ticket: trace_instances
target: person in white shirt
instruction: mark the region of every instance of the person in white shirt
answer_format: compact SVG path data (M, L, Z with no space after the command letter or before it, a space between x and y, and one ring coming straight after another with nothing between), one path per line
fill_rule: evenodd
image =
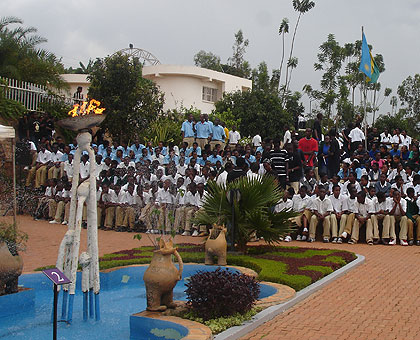
M183 227L185 219L185 200L187 192L187 190L185 186L184 185L184 178L180 176L177 180L176 185L175 209L174 231L175 230L178 234L182 228L183 230Z
M48 180L47 181L47 185L45 189L45 192L43 196L39 197L37 208L35 209L34 218L37 221L45 217L46 217L45 210L46 212L47 207L49 207L49 200L54 198L55 194L55 188L56 184L55 183L56 181L52 179ZM51 218L53 217L48 217Z
M252 143L254 147L257 147L261 146L262 139L260 135L258 134L254 136L252 140Z
M158 161L160 165L162 165L164 161L165 157L161 154L161 149L157 147L154 151L154 155L152 157L152 162L156 160Z
M146 232L147 234L152 233L154 233L154 230L152 222L152 216L151 212L154 207L154 201L155 201L151 187L149 183L146 183L143 188L142 197L143 195L143 208L141 209L141 213L139 219L142 223L143 222L146 227L147 231Z
M80 177L83 180L88 178L90 173L90 162L87 160L89 159L88 155L82 155L80 165L79 171Z
M66 176L71 183L73 176L74 172L73 159L74 158L73 154L69 154L68 156L68 160L64 162L63 170L63 174Z
M116 208L116 223L117 231L133 231L135 225L136 209L135 211L136 205L136 200L134 188L134 183L129 183L126 191L122 191L123 193L121 199L121 206ZM122 216L122 221L119 220Z
M334 185L332 188L332 195L329 197L331 201L333 209L333 212L331 213L330 220L331 229L332 243L337 243L338 239L338 225L340 225L340 230L344 231L344 228L346 224L347 216L344 212L345 211L344 206L344 201L346 200L347 196L341 194L341 187L338 185Z
M204 185L203 183L199 183L198 185L197 183L197 190L196 197L197 207L201 210L206 200L206 194L204 189ZM200 236L200 237L204 236L208 236L207 226L205 225L193 225L192 227L194 230L192 236Z
M291 198L294 195L289 192L290 188L289 190L285 191L283 195L283 197L277 204L274 208L274 212L277 213L285 211L285 212L289 212L293 210L293 202Z
M388 200L388 207L389 213L384 219L383 226L383 233L382 237L385 242L389 239L388 245L396 245L395 223L399 223L400 227L400 231L399 236L400 240L400 244L404 246L408 245L407 238L407 218L406 214L407 208L407 204L406 200L402 198L400 192L396 190L391 190L391 194Z
M49 207L49 214L50 224L56 224L61 222L61 220L56 222L54 219L56 215L57 207L58 204L61 200L63 185L61 182L58 182L56 186L53 190L53 192L55 192L54 196L48 201Z
M292 222L296 223L299 228L297 234L297 239L295 240L302 241L306 241L308 232L309 222L311 218L311 214L310 210L311 204L311 197L307 193L307 186L301 186L299 190L299 194L293 196L292 200L293 204L293 211L300 214L294 218Z
M388 130L389 129L385 129L380 135L380 143L383 144L390 145L392 140L392 137Z
M169 217L169 214L174 203L175 198L172 194L170 189L171 181L167 179L163 183L163 189L158 191L155 203L157 208L159 209L158 224L159 227L164 227L166 232L170 232L172 228L172 223Z
M367 229L366 232L366 240L369 245L378 244L380 240L379 229L379 223L384 221L385 216L388 214L388 203L386 199L386 196L384 192L378 192L374 198L373 196L371 207L370 216L371 222L372 220L371 230Z
M56 224L61 223L64 225L68 224L70 206L71 194L71 183L67 182L64 187L59 197L57 204L54 220L50 221L50 223ZM62 219L63 217L63 211L64 213L64 219Z
M365 136L363 132L360 128L360 123L357 123L355 127L350 131L349 136L349 137L351 141L351 151L353 152L357 149L358 145L364 141L365 140Z
M346 217L346 222L343 230L340 223L339 237L336 243L343 243L343 240L347 238L351 234L355 218L356 208L356 203L357 199L356 198L357 192L355 187L353 184L349 184L347 190L348 188L349 195L344 201L343 210Z
M181 236L189 236L191 235L192 223L191 221L195 213L198 209L197 188L196 184L192 181L188 186L188 190L186 194L184 204L185 202L185 208L184 212L185 214L184 227L184 231ZM198 231L194 230L196 232L196 236L198 235Z
M407 149L410 150L410 146L412 142L412 138L411 137L407 135L405 130L402 130L401 133L400 137L401 139L401 147L403 146L407 146Z
M187 168L187 166L185 164L185 158L181 157L179 160L179 164L176 167L177 174L180 174L181 176L185 176L185 171Z
M283 140L283 147L287 144L291 143L292 142L292 138L291 133L289 129L289 126L287 125L285 125L284 130L285 130Z
M114 186L115 191L109 188L108 184L102 184L102 192L100 197L99 204L101 205L102 211L104 211L105 216L104 227L105 230L110 230L114 228L114 220L116 207L119 204L118 199L118 195L120 192L120 186Z
M40 188L41 186L45 186L47 179L47 167L51 161L51 152L45 148L45 144L40 144L40 150L37 156L36 165L29 170L28 175L26 181L26 186L30 186L35 176L35 188Z
M63 153L58 149L58 145L57 143L53 143L52 148L51 159L51 163L47 166L48 170L48 179L53 178L58 179L61 171L60 165L61 167L61 159L63 155Z
M332 203L328 197L326 197L326 189L321 185L318 189L318 196L312 200L311 209L312 214L310 222L309 231L309 238L308 242L314 242L316 235L316 229L319 222L322 222L323 228L323 239L324 243L328 243L330 238L330 216L333 211Z
M217 178L216 183L219 185L226 185L227 181L227 177L229 173L229 172L233 170L233 166L232 163L228 162L229 163L226 163L224 171L217 176Z
M366 192L361 191L357 193L357 200L355 205L356 207L355 217L352 230L351 237L348 243L351 244L357 244L359 237L359 231L361 227L366 226L366 230L372 230L372 222L370 218L370 210L372 212L371 201L366 198Z
M229 144L231 147L235 147L241 138L240 134L237 130L236 132L236 126L233 126L231 131L229 131Z

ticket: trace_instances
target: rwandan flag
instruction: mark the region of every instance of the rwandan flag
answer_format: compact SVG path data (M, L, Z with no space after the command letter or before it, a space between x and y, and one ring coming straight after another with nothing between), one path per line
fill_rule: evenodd
M362 72L367 76L367 81L370 83L376 83L378 79L380 74L379 69L374 60L371 53L365 36L363 32L362 45L362 50L361 61L359 69Z

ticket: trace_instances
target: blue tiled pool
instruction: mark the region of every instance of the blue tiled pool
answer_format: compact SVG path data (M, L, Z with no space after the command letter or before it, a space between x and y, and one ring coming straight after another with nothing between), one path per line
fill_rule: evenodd
M87 339L115 340L124 339L181 339L189 332L185 327L173 323L156 320L145 319L144 327L140 327L138 322L131 325L131 338L130 334L130 316L146 309L146 295L144 283L142 279L146 266L120 268L108 273L101 273L101 291L100 295L101 315L101 320L97 322L93 320L83 321L82 308L82 295L80 287L81 276L78 272L77 291L74 303L73 321L70 326L61 321L58 326L58 339L64 340ZM19 282L20 286L32 289L15 294L0 297L0 340L42 340L52 338L52 324L51 320L53 296L52 284L43 273L21 275ZM174 290L174 300L185 300L185 279L199 271L213 271L217 267L200 265L184 265L183 280L178 282ZM267 285L261 285L260 299L276 293L276 289ZM61 294L58 309L60 318L61 306Z

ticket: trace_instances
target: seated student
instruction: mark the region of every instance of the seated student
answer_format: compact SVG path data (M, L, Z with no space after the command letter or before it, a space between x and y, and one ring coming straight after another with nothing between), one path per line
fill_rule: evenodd
M347 218L347 216L344 212L344 202L347 197L341 194L341 187L335 184L332 189L332 195L329 197L332 204L333 210L330 217L331 233L332 239L332 243L337 243L338 239L338 222L340 226L340 230L344 230Z
M278 213L283 211L288 212L292 211L293 207L293 203L292 199L295 193L294 189L290 186L284 193L283 197L279 203L274 207L274 213ZM284 237L284 242L288 242L292 241L291 235L289 234Z
M347 190L349 184L351 184L355 186L356 190L356 192L360 192L362 190L360 185L358 181L357 183L356 176L354 173L350 173L348 177L348 179L343 185L343 192L341 192L345 195L347 195L349 194L348 189Z
M109 187L106 183L102 183L102 192L99 201L99 203L105 216L104 227L105 230L110 230L114 228L114 220L116 207L118 204L118 195L120 190L119 186L114 186L115 191Z
M342 181L347 181L348 179L349 174L351 173L350 168L349 168L351 163L350 159L344 159L342 163L342 167L338 173L337 175L339 176Z
M356 199L357 191L353 184L349 184L347 189L350 195L344 200L343 211L346 216L346 221L345 225L340 224L339 237L336 243L341 243L351 234L354 222L356 210L356 205L357 197Z
M335 186L339 186L340 188L340 192L342 195L343 191L343 185L344 184L340 183L340 177L337 175L333 175L330 182L329 188L329 192L332 193L333 191L333 187Z
M407 219L408 243L410 246L414 244L414 223L416 223L416 245L420 245L420 221L419 208L420 198L416 200L414 188L410 187L411 188L407 188L407 195L406 199L407 203L407 209L406 213Z
M401 195L401 197L405 198L406 196L406 192L407 188L412 187L412 184L410 183L404 184L404 181L402 176L398 175L395 178L395 183L391 185L391 189L399 191Z
M307 194L311 197L314 193L316 186L317 181L316 181L314 172L315 171L310 168L307 168L305 171L305 175L300 181L299 187L305 186L307 189Z
M34 219L37 221L48 216L49 216L49 201L55 197L56 183L57 181L54 179L49 179L48 181L47 179L47 184L44 195L39 197L39 199L37 207L35 210L34 215Z
M380 192L384 192L384 194L388 197L390 193L391 188L391 184L390 183L386 181L387 177L386 174L382 173L381 174L378 182L375 183L375 187L376 193Z
M61 181L59 181L56 186L55 189L55 193L54 197L49 200L49 217L50 221L49 223L53 224L60 223L54 221L55 216L58 202L59 202L63 199L61 197L62 195L63 185Z
M184 177L180 177L177 179L175 191L176 190L175 198L175 202L174 203L176 208L175 209L174 229L178 234L182 228L184 224L185 214L185 199L187 191L186 187L184 185Z
M197 194L197 186L195 182L191 182L188 186L188 190L185 197L184 221L184 225L183 227L184 231L181 236L190 236L191 234L192 223L192 219L195 213L198 209ZM196 234L198 235L198 231Z
M367 198L371 200L376 196L376 191L374 187L375 186L370 186L367 190Z
M121 213L123 215L122 219L122 223L119 223L117 231L127 231L132 232L135 226L136 209L135 211L136 205L136 199L134 190L135 188L133 183L129 183L126 191L121 190L122 194L121 200L122 206L117 208L118 213L116 217L118 217L118 222L120 218L119 214Z
M56 211L54 218L54 220L50 221L51 224L55 224L62 223L63 225L67 225L68 223L70 206L71 196L71 188L72 186L70 182L64 183L64 187L60 196L60 200L57 202ZM64 214L64 219L62 219L63 217L63 212Z
M383 233L382 237L384 241L389 240L388 245L395 245L396 243L395 223L399 223L400 229L399 237L400 239L400 243L403 247L408 245L407 238L407 218L406 214L407 206L407 201L404 199L402 199L400 192L396 190L392 190L390 199L388 201L388 207L389 213L384 219L384 223Z
M362 175L360 181L360 187L363 192L364 190L367 195L368 193L368 191L371 184L370 183L367 175Z
M366 226L366 230L372 230L372 222L370 218L370 210L372 212L371 201L366 198L366 194L363 190L357 193L357 200L355 204L356 211L355 212L355 217L354 221L351 235L351 239L349 240L348 244L357 244L359 237L359 231L361 227ZM373 243L370 236L367 236L367 242L371 244Z
M407 181L407 176L405 171L401 163L399 162L398 161L395 168L391 170L391 171L389 174L387 179L391 184L396 182L396 178L399 174L402 178L404 183L408 182Z
M158 191L156 198L155 204L157 208L158 208L160 212L158 218L158 227L160 228L164 227L166 232L170 232L172 229L172 223L169 217L170 212L174 203L175 198L172 194L170 189L171 183L170 179L166 179L163 183L163 188Z
M327 195L330 195L331 193L330 188L330 184L331 184L329 180L328 179L328 175L325 173L320 173L320 179L318 183L317 182L318 189L321 186L323 186L325 189L327 193Z
M371 169L368 174L368 178L371 183L371 185L373 185L377 182L379 181L380 176L381 172L377 163L373 163L371 166Z
M311 218L311 213L309 209L311 205L311 197L307 193L307 187L303 185L299 190L299 194L294 195L292 199L293 203L293 211L301 214L294 218L293 222L295 222L299 228L297 232L297 239L295 240L302 241L306 241L307 239L308 230L309 222Z
M142 193L144 206L141 210L141 214L140 215L139 220L145 224L147 230L146 232L147 234L152 233L156 232L155 231L152 224L151 215L152 217L151 212L154 206L154 204L155 198L154 198L150 183L145 183L143 187L143 191Z
M330 216L333 211L332 203L328 197L326 197L326 191L323 186L319 186L318 191L318 197L314 198L312 201L310 209L312 214L310 221L309 233L309 237L308 242L314 242L316 235L316 229L319 222L322 222L323 226L323 242L328 244L330 237Z
M383 223L385 217L388 213L388 203L386 199L385 193L381 192L378 192L375 197L372 198L371 203L370 218L373 223L369 226L373 229L367 228L366 233L366 240L369 245L375 244L379 244L380 240L379 229L379 223Z

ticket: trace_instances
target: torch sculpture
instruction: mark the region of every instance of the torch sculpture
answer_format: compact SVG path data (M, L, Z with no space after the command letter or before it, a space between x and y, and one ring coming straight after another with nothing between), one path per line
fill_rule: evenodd
M72 183L68 229L60 245L57 261L57 268L63 271L72 283L63 286L62 320L72 323L73 308L76 285L76 277L79 263L83 269L82 279L83 303L83 317L86 322L88 314L88 305L90 318L100 319L99 296L100 287L97 230L97 211L95 165L95 155L91 146L92 136L89 129L100 124L106 118L102 113L105 108L99 108L100 102L93 100L75 106L68 114L72 116L57 122L60 126L78 132L77 139L78 146L74 155L74 173ZM83 211L85 202L87 207L87 251L79 258L80 239ZM88 152L90 164L90 178L79 185L80 161L81 156L84 151Z

